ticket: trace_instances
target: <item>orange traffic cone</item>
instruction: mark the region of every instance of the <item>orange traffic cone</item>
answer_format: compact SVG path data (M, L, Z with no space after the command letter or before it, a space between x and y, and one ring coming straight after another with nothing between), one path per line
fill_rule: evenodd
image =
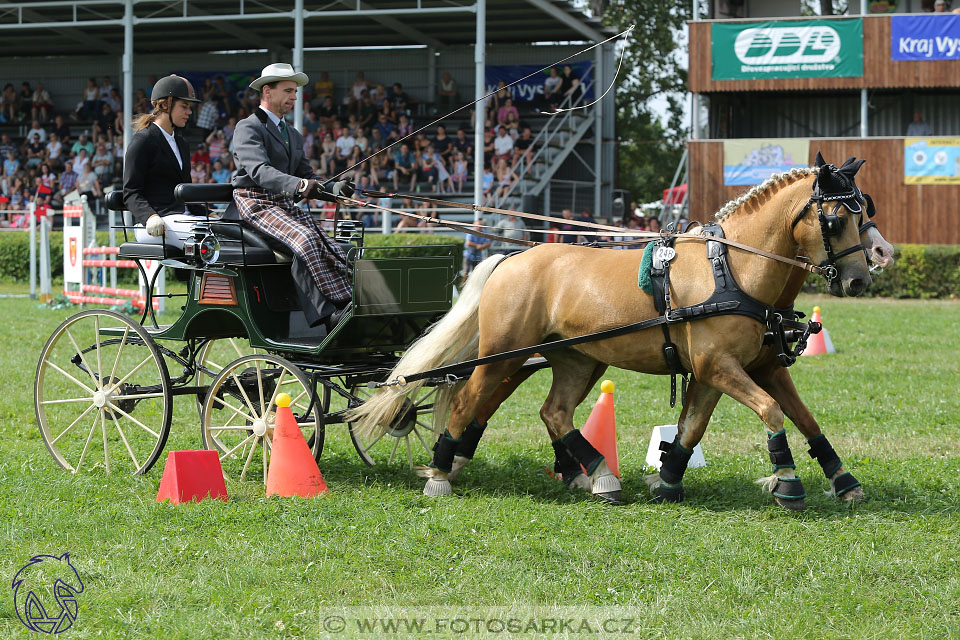
M157 496L157 502L168 500L173 504L180 504L184 502L199 501L209 497L227 501L228 497L219 457L215 450L194 450L189 451L169 451Z
M604 457L610 469L615 476L620 477L619 470L613 393L615 386L611 380L604 380L601 385L601 394L581 431L582 435Z
M820 332L809 336L806 349L802 353L803 356L810 356L831 353L836 353L826 327L822 325L821 314L821 310L819 306L815 306L813 310L811 321L821 323L822 328Z
M272 451L267 478L266 495L312 497L328 492L324 479L290 408L291 398L287 393L281 393L275 398L277 406Z

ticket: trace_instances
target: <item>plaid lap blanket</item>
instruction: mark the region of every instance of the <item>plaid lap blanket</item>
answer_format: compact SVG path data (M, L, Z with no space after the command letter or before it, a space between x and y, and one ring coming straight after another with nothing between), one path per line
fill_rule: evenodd
M263 233L289 247L295 256L299 258L308 269L321 293L335 305L340 306L351 299L351 290L344 250L324 232L313 218L295 205L292 198L256 189L234 189L234 196L241 218Z

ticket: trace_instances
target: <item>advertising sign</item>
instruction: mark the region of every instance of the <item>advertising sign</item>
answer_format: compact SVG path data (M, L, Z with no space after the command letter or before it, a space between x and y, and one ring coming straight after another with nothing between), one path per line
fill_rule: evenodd
M906 138L905 143L904 168L904 184L913 185L960 184L960 138Z
M960 60L960 14L934 14L932 15L902 16L891 16L891 60L902 61L953 60Z
M82 261L82 249L83 245L82 238L83 228L79 225L65 226L63 230L64 238L64 257L63 261L64 269L64 283L81 283L83 274Z
M861 77L863 73L863 28L862 19L844 20L817 20L786 22L766 22L725 24L717 23L712 24L712 79L717 80L820 77Z
M809 166L809 139L732 139L723 141L724 165L724 186L751 186L759 184L775 173L783 173L793 168Z
M509 84L530 74L536 74L531 77L507 89L515 102L529 102L542 99L544 81L549 76L549 72L535 73L541 69L541 65L486 65L485 70L486 93L495 91L500 81ZM580 78L581 84L585 86L591 84L593 72L591 61L568 62L574 75ZM584 100L589 101L593 99L593 86L585 92ZM558 73L562 73L562 66L558 66Z

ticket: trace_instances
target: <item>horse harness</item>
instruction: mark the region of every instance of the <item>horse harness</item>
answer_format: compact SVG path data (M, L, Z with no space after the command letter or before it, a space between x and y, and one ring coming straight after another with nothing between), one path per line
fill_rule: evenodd
M670 285L670 263L676 255L673 245L676 238L666 237L654 243L651 276L655 308L664 320L660 325L664 335L663 353L671 374L670 405L675 407L678 375L682 379L681 402L685 402L685 397L689 374L680 361L676 345L671 340L669 325L692 320L725 315L744 315L767 326L763 344L773 344L781 366L788 367L792 365L805 348L809 335L821 331L820 323L798 321L804 314L791 308L780 309L760 301L743 291L736 281L729 266L727 246L715 240L706 240L707 258L711 263L715 287L713 292L704 302L677 308L671 308ZM713 223L701 228L704 237L725 238L721 224ZM798 343L792 350L789 345L790 341Z

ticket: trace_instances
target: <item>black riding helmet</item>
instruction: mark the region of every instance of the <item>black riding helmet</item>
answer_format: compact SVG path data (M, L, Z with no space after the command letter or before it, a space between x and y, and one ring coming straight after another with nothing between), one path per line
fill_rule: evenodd
M196 103L200 102L192 85L187 79L176 75L169 75L157 81L153 88L151 96L151 103L163 98L170 97Z

